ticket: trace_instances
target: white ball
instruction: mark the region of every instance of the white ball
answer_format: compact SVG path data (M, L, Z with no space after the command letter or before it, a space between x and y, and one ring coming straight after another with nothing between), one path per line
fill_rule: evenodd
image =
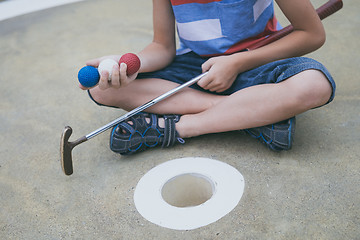
M102 61L101 61L98 67L98 71L101 76L101 72L106 71L109 73L109 80L108 78L109 82L111 80L112 70L115 65L119 65L118 64L115 60L111 59L106 59Z

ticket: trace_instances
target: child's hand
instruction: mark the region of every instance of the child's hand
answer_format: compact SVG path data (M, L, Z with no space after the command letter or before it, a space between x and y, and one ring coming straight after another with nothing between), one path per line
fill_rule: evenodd
M238 69L236 66L230 55L230 56L225 56L215 57L211 58L205 62L202 66L203 72L210 71L206 76L199 80L198 85L204 89L214 92L222 92L228 89L232 85L236 78L238 74Z
M106 71L102 71L100 74L100 79L98 85L101 90L104 90L112 87L118 89L118 88L127 86L130 82L136 79L137 75L137 73L134 74L130 76L127 76L126 72L127 68L126 64L122 63L121 66L115 65L112 70L111 77L110 81L109 79L109 75L110 73ZM106 59L112 59L118 62L121 56L119 55L112 55L110 56L106 56L99 58L93 59L86 62L86 65L95 67L96 68L99 66L100 62ZM80 88L84 90L88 89L80 84Z

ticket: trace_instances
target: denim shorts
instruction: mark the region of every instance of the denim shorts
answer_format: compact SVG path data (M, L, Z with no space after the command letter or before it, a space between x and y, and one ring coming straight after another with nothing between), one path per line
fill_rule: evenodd
M328 103L332 101L334 97L336 86L332 77L326 68L320 63L312 59L304 57L298 57L294 58L290 58L269 63L242 73L238 75L235 81L231 87L225 91L220 93L212 92L203 89L196 84L189 87L202 91L220 95L229 95L235 92L248 87L261 84L274 83L278 83L305 70L314 69L321 71L326 76L332 87L332 94L328 102ZM198 75L202 73L201 65L209 58L204 58L192 52L181 55L177 55L172 63L168 66L161 70L147 73L140 73L138 76L139 79L150 78L157 78L166 80L181 84L188 81Z

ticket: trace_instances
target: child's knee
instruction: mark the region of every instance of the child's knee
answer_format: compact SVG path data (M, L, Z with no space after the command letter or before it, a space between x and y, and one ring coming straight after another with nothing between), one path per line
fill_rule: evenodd
M315 105L320 106L326 104L329 100L332 94L332 87L329 81L325 75L320 71L316 70L310 70L314 72L314 78L313 76L314 82L314 93L313 93L315 97Z
M312 69L311 70L307 70L302 73L300 84L301 85L300 90L301 95L300 100L305 106L305 107L310 109L324 105L328 102L332 94L332 87L329 81L325 75L321 71Z
M109 105L109 103L107 99L105 93L104 95L104 91L100 91L96 88L91 88L93 89L89 89L88 92L90 99L96 103L96 104L101 106L105 106Z

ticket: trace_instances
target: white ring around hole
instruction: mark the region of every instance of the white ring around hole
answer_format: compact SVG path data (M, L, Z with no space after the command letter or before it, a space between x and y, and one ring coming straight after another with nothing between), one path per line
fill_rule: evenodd
M144 218L153 223L166 228L180 230L189 230L201 227L217 221L233 210L237 205L241 198L244 190L244 178L238 170L227 164L216 160L205 158L196 158L190 157L172 160L161 164L153 168L142 177L138 183L134 195L134 202L137 210ZM164 185L168 180L180 175L189 174L201 174L208 178L214 186L213 196L207 201L197 206L189 207L174 207L167 203L162 197L162 189Z

